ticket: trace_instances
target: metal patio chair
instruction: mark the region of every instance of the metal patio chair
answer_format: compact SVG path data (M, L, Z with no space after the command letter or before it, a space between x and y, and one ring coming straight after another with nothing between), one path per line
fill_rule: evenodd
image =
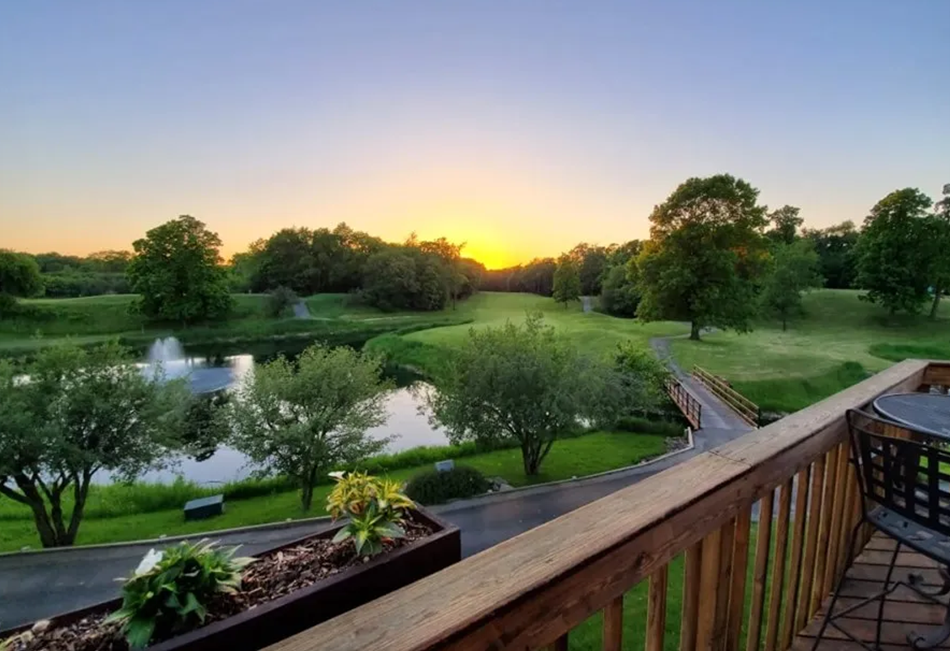
M885 601L902 584L923 597L946 608L946 603L936 598L950 593L950 512L950 452L946 448L948 441L876 417L861 411L849 410L846 415L850 434L851 462L856 468L861 498L861 519L852 531L848 549L851 555L861 526L868 524L897 542L889 564L882 590L836 613L834 609L846 577L839 579L828 610L812 649L816 650L829 624L870 651L879 651ZM906 580L891 581L899 551L905 546L934 560L939 564L943 585L935 590L924 590L921 574L909 574ZM875 601L879 601L874 648L859 639L837 624L835 620ZM950 609L941 627L925 635L914 631L908 635L908 641L915 649L929 649L939 645L950 636Z

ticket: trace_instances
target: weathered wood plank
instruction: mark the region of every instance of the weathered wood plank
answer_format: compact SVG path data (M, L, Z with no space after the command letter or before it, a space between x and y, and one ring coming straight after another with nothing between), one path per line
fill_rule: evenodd
M644 651L663 651L666 621L668 574L668 565L664 565L650 577L648 597L646 643Z
M753 587L747 637L746 651L758 651L760 645L762 622L766 590L769 561L772 518L774 503L774 491L769 491L767 496L760 501L759 520L757 532L756 550L753 573Z
M696 634L699 606L701 579L702 542L698 542L686 550L684 565L683 600L680 634L680 651L694 651L696 642Z
M602 645L603 651L622 651L623 625L623 595L612 601L605 607L603 617L603 622Z
M744 612L746 586L750 541L751 519L751 507L741 511L736 521L732 566L732 579L729 594L729 610L727 624L726 651L738 651Z
M777 522L775 535L776 539L774 560L771 578L765 651L776 651L780 627L782 597L785 586L785 578L786 556L788 545L789 524L793 489L793 480L789 479L781 488Z
M794 625L796 608L803 570L801 564L803 552L805 528L805 522L807 514L809 475L808 469L804 469L797 474L795 483L796 489L794 513L794 523L790 545L791 553L789 562L788 583L785 596L782 626L779 645L781 649L787 649L791 643L796 630Z
M569 647L569 642L568 635L569 634L565 633L552 643L548 647L549 651L568 651Z
M434 648L535 648L549 644L666 563L683 550L738 515L742 507L804 467L829 448L845 440L844 413L847 408L864 405L882 393L917 388L927 364L909 359L810 407L708 453L703 454L469 558L448 569L271 647L283 651L310 651L330 646L341 651L384 647L392 651L415 651Z

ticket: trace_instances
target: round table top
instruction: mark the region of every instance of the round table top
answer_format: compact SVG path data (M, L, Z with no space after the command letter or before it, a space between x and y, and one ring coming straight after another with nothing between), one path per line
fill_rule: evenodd
M950 439L950 396L937 394L915 393L903 393L882 396L876 399L873 404L875 411L884 417L898 423L904 424L935 436Z

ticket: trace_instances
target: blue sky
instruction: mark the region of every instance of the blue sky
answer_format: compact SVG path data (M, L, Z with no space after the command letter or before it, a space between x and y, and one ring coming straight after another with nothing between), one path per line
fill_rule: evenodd
M809 226L824 226L851 218L859 223L876 200L895 188L915 185L934 197L950 178L950 0L719 1L715 2L402 1L330 2L305 1L15 2L0 3L0 247L79 252L127 247L148 228L186 212L195 215L221 234L229 254L285 225L331 226L340 220L395 241L411 232L469 241L469 253L496 265L561 251L580 241L606 243L647 236L649 211L687 177L727 171L753 182L768 205L798 204Z

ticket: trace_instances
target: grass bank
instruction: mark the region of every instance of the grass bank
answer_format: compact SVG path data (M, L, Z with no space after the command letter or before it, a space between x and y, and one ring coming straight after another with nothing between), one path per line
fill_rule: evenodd
M98 487L91 495L88 514L79 530L78 545L123 541L199 532L323 515L322 505L331 488L329 484L320 486L315 492L314 509L309 515L301 512L297 491L278 481L248 485L243 496L237 491L238 483L232 488L225 515L206 521L184 523L181 505L193 496L194 487L185 483L160 490L152 487ZM478 453L474 448L459 450L460 464L472 466L488 476L500 476L516 487L598 473L634 464L665 452L665 435L600 431L562 440L555 444L537 476L527 477L523 472L520 448ZM9 500L1 499L0 506L0 551L14 551L26 546L38 548L39 542L27 509ZM364 465L369 469L401 482L430 467L434 460L446 458L445 450L427 449L378 458ZM412 461L413 453L420 463L395 469L385 469ZM174 508L157 509L174 498ZM131 510L134 508L152 509L146 512ZM259 489L263 494L253 495Z
M944 300L938 319L934 322L922 315L891 318L878 306L859 300L860 292L851 290L820 290L805 295L803 316L790 322L788 330L783 332L777 321L759 321L748 335L725 332L706 335L700 343L681 338L672 342L673 357L687 370L696 364L726 378L739 390L768 411L792 411L800 409L852 385L897 361L911 357L950 358L950 308Z

